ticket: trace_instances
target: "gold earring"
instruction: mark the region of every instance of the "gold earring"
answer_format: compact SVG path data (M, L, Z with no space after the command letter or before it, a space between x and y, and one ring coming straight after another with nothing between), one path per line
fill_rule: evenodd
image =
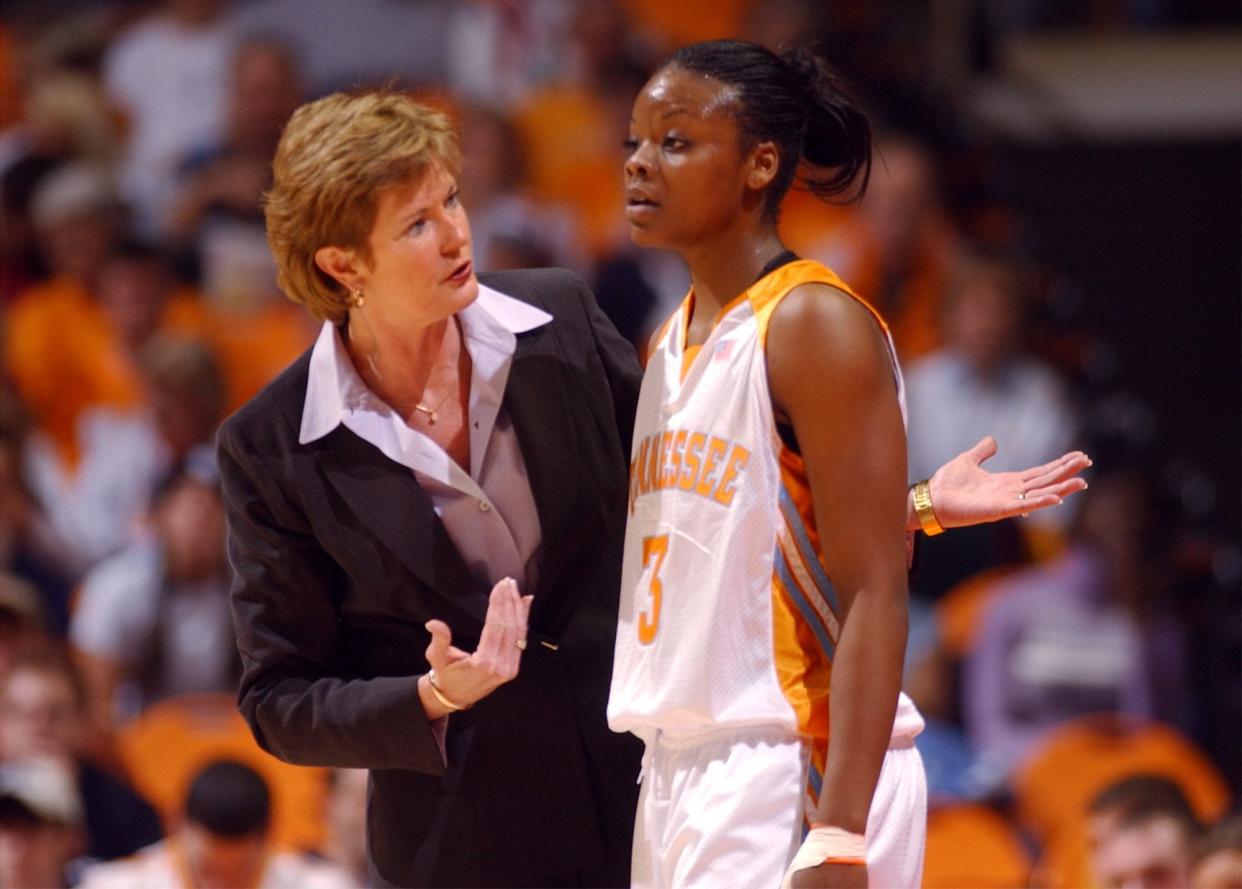
M365 297L361 288L359 287L353 290L350 300L351 307L356 308L362 308L365 304Z

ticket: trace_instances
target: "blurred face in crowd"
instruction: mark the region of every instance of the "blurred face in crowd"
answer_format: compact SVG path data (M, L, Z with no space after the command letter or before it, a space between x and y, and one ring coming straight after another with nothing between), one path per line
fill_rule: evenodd
M45 648L50 643L42 625L28 615L7 607L0 607L0 676L6 675L15 661L22 656L35 653ZM8 582L9 578L0 576L0 583Z
M746 39L776 51L785 46L804 45L811 42L814 33L820 22L820 11L816 5L802 0L758 0L751 8L747 16Z
M282 129L301 99L301 88L291 61L281 49L272 45L254 44L241 51L236 60L230 110L232 137L240 145L269 155L273 154Z
M1152 513L1145 487L1139 479L1123 475L1104 476L1093 482L1089 495L1083 502L1078 522L1079 537L1116 572L1131 569L1142 564L1147 546Z
M99 301L113 329L128 349L136 349L156 331L170 283L167 272L158 260L124 257L108 262L104 267L98 285Z
M1016 350L1020 320L1018 303L1019 297L1002 275L980 269L968 273L962 280L947 309L945 324L946 339L978 372L986 375L1000 367Z
M178 836L186 869L195 889L234 889L238 887L256 886L260 882L267 854L267 840L264 834L254 834L237 837L221 837L194 823L186 823L179 829Z
M170 578L184 582L206 580L219 575L226 565L225 537L226 527L223 507L219 493L215 487L187 478L178 482L162 497L155 510L154 521L163 542Z
M916 245L925 218L934 205L933 173L931 163L924 150L915 144L901 140L882 140L877 143L867 191L859 206L868 229L875 239L881 262L903 265Z
M472 260L470 225L459 198L456 178L441 167L432 167L423 175L383 191L378 198L375 219L368 240L371 255L369 261L357 251L332 247L320 249L315 256L320 266L340 280L358 283L365 295L364 323L399 331L420 330L447 319L472 303L478 295L478 284Z
M77 854L81 844L80 830L55 823L6 820L0 823L0 885L9 889L43 889L65 885L66 864Z
M117 220L112 214L104 212L88 212L63 217L42 227L38 232L48 265L57 274L67 275L93 288L98 274L113 246L118 228Z
M71 682L67 678L53 671L19 666L0 686L0 758L8 759L39 756L72 757L80 744L84 730L81 707Z
M173 17L186 24L193 25L202 25L211 22L221 11L223 4L223 0L167 0L167 8Z
M215 417L209 415L199 403L198 393L182 391L176 387L157 383L150 386L150 397L152 409L160 435L174 456L182 457L194 446L210 441L215 428Z
M571 27L571 34L587 71L599 72L621 56L625 45L627 26L623 10L619 4L605 0L579 0Z
M503 119L499 114L480 107L468 107L464 112L461 132L462 152L466 160L468 173L461 186L467 202L477 210L486 200L503 191L512 179L513 162L515 145Z
M1135 824L1098 826L1096 830L1096 844L1092 854L1092 868L1100 885L1106 889L1172 889L1188 886L1190 842L1182 825L1170 817L1156 816Z
M1233 849L1223 849L1208 855L1196 862L1191 870L1189 885L1194 889L1242 889L1242 847Z

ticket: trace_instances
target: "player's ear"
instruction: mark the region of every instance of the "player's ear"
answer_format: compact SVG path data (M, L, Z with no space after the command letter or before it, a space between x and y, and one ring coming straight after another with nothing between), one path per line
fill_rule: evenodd
M746 188L756 191L760 191L768 187L774 179L779 168L779 152L774 142L764 141L755 145L747 155Z

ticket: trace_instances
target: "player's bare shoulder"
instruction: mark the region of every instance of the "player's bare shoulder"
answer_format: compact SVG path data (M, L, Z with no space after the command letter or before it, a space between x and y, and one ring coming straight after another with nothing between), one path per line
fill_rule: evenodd
M767 335L767 360L774 395L808 379L837 379L876 374L886 378L890 373L886 336L877 317L861 300L827 283L808 282L794 287L773 311Z

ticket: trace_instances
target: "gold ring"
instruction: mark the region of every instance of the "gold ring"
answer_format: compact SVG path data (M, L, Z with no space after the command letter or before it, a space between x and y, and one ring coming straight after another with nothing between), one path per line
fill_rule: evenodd
M516 647L520 650L525 651L527 647L527 641L525 638L521 638L515 641Z

